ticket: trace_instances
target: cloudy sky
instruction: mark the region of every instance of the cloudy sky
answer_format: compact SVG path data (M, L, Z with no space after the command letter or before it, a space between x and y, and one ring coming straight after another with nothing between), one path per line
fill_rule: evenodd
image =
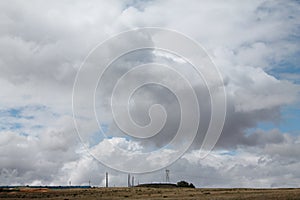
M170 142L179 126L180 118L179 102L171 91L161 86L148 85L133 94L129 107L133 120L141 126L149 123L148 109L154 104L161 104L168 114L165 125L157 135L146 140L125 136L114 121L108 105L114 86L122 75L136 65L154 62L173 66L186 76L195 90L199 103L201 119L196 137L189 149L182 157L170 166L170 182L185 180L193 183L198 187L300 187L300 55L300 1L269 1L265 0L233 1L181 1L177 0L155 1L130 0L126 1L7 1L0 1L0 169L0 185L66 185L71 181L73 185L85 185L90 180L93 185L104 186L105 172L110 173L110 185L127 186L127 174L108 167L94 157L102 158L111 165L130 168L138 165L142 168L150 165L159 166L168 159L168 150L160 157L136 157L134 152L151 151L163 147ZM81 81L81 89L77 94L75 102L80 114L75 115L80 124L77 130L73 119L72 100L72 93L76 75L86 57L96 45L123 31L127 31L138 27L159 27L173 30L192 38L204 47L223 77L227 98L225 123L220 137L213 151L202 159L200 150L211 115L209 96L209 88L204 87L204 80L196 76L191 66L180 58L163 51L151 50L136 51L122 57L113 62L99 83L95 93L97 117L101 120L100 126L106 137L100 134L99 127L94 125L94 115L85 110L90 101L85 95L88 90L88 83L95 73L87 70ZM154 39L139 35L105 49L104 54L92 58L88 64L99 64L117 50L135 44L153 44ZM187 89L169 74L147 71L139 75L144 80L152 78L162 79L173 85L184 95ZM165 168L154 172L135 175L136 182L165 182ZM119 147L129 152L126 156L119 154L115 147ZM130 83L124 84L123 88L129 88L139 80L132 79ZM81 140L77 133L78 129L82 129Z

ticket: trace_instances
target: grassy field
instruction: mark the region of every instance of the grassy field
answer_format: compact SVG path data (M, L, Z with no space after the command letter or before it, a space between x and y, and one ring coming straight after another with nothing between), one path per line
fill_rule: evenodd
M300 189L197 189L175 188L144 188L101 188L79 189L45 189L39 188L35 189L25 188L21 188L17 190L4 190L0 191L0 199L25 199L23 200L30 199L67 200L76 199L105 199L109 200L130 199L211 199L209 200L218 199L259 199L263 200L268 199L300 199Z

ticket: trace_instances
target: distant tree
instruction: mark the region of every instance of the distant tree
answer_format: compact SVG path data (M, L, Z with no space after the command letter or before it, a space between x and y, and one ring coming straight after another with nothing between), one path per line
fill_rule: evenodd
M178 183L177 181L177 186L180 187L186 187L195 188L195 186L191 183L189 183L185 181L179 181Z
M177 186L180 187L189 187L189 183L185 181L179 181L178 183L177 181Z

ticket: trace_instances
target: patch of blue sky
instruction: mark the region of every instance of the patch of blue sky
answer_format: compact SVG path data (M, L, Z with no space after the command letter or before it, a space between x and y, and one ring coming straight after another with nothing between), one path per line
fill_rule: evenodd
M6 117L21 118L30 120L35 118L34 117L34 116L29 114L29 115L24 112L27 110L40 110L44 108L40 106L23 106L25 107L20 107L4 109L0 110L0 117Z
M34 112L39 111L47 111L48 108L44 105L28 105L26 106L16 107L12 108L8 108L0 109L0 117L4 116L8 116L16 118L33 119L34 119L34 113ZM32 112L33 114L31 114Z
M288 132L292 134L295 134L300 135L300 104L297 106L286 106L282 108L282 120L279 126L279 129L284 132Z
M5 108L0 109L0 130L19 130L25 127L26 125L26 120L34 120L35 116L34 115L36 111L42 111L46 109L46 106L40 105L30 105L26 106L11 108ZM37 126L33 128L43 128Z
M237 152L235 150L231 150L229 151L225 151L218 154L221 155L226 155L233 156L237 155Z
M28 133L22 132L18 134L25 137L27 137L30 135Z
M252 132L257 129L265 130L266 131L274 129L279 129L280 125L278 124L276 124L272 122L260 122L258 123L256 128L248 129L249 134L251 132Z
M266 131L274 129L278 129L279 130L283 133L288 133L292 135L300 135L300 105L298 106L286 106L282 107L281 114L281 118L280 122L276 123L270 122L259 122L256 127L257 128L251 128L246 130L246 134L250 134L256 130L257 129L265 130Z
M15 108L10 108L12 109L8 109L7 112L11 117L20 118L21 116L22 109L20 107L19 109Z
M20 123L12 123L11 126L10 130L11 129L15 129L13 130L18 129L24 128L22 127L24 126Z
M108 132L109 126L106 124L101 124L101 128L100 126L102 132L104 133L104 134Z
M128 142L132 141L132 137L129 136L125 134L122 136L113 136L105 133L108 133L109 127L108 125L103 124L102 126L101 124L102 131L100 130L96 132L93 133L89 139L89 147L93 147L97 145L105 139L112 139L116 137L126 139L124 140ZM153 150L155 150L154 148Z
M109 128L107 124L101 124L101 126L99 130L99 131L93 133L89 140L89 144L91 148L92 147L100 143L104 138L108 138L105 134L107 133L108 129Z
M4 109L0 110L0 117L10 117L19 118L21 113L21 109L13 108L9 108L11 109Z
M100 131L96 131L98 132L94 132L89 139L89 146L92 147L97 145L105 138L102 132Z
M19 130L23 128L24 126L20 123L0 123L0 130Z
M272 63L272 68L267 72L273 76L280 80L287 80L291 82L300 86L300 48L296 52L286 57L281 61L276 63ZM262 122L258 124L258 128L265 130L274 128L278 128L282 132L287 132L291 134L300 135L300 102L298 102L298 105L290 105L282 107L281 112L282 119L279 124L275 124L267 122ZM300 47L300 26L296 26L293 32L287 40L290 43L296 44Z
M267 72L271 75L280 80L288 80L296 84L300 84L300 50L295 53L289 56L277 63L272 63L273 67L269 70ZM300 41L300 37L299 40ZM300 46L300 42L299 43Z
M153 0L132 0L134 1L130 1L125 4L124 9L125 10L131 7L133 7L140 11L144 11L145 8L148 2L150 2Z

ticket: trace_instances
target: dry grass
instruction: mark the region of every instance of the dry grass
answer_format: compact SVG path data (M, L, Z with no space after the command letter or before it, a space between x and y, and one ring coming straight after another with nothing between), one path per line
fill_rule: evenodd
M102 188L80 189L61 189L57 190L51 189L34 189L22 188L24 189L9 191L4 191L0 192L0 199L32 199L64 200L79 199L105 199L110 200L129 199L205 199L211 199L209 200L218 199L259 199L263 200L268 199L300 199L300 189L196 189L174 188Z

